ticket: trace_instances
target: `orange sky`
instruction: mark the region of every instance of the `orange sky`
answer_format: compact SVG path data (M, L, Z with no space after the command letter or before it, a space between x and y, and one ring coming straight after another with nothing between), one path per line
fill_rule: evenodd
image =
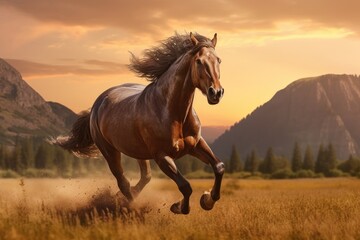
M217 53L222 58L221 71L221 79L225 92L223 100L216 106L208 105L206 98L198 92L195 99L195 106L203 125L231 125L244 117L257 107L270 99L277 91L296 79L330 73L360 74L360 0L320 0L316 1L304 0L248 0L180 1L159 0L151 1L144 0L136 1L114 0L97 1L93 0L32 1L12 0L0 0L0 57L6 59L22 73L24 79L47 100L60 102L77 112L90 107L97 96L103 91L112 86L127 82L148 83L143 79L139 79L125 67L129 59L129 50L139 55L143 49L148 48L177 31L181 33L193 31L211 37L217 31L218 37Z

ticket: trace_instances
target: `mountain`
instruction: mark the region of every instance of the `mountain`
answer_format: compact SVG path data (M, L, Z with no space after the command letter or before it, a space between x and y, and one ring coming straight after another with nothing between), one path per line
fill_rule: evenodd
M48 101L47 103L51 108L53 112L65 125L65 127L70 130L73 124L76 120L77 119L77 115L70 109L63 105L59 103L55 102Z
M219 137L222 133L223 134L228 127L226 126L202 126L201 129L202 136L207 142L209 144L213 143L215 139Z
M33 89L23 80L21 74L14 68L4 60L0 58L0 143L14 144L16 137L40 136L47 137L54 136L68 132L69 127L76 117L76 114L69 109L57 103L47 102Z
M341 159L347 159L350 154L360 155L360 77L355 75L339 75L329 74L327 75L297 80L275 94L271 100L255 110L244 119L235 124L212 144L212 149L221 157L228 158L230 154L232 145L236 145L241 154L244 156L254 149L263 157L269 147L273 147L276 154L291 157L292 152L295 142L299 143L303 151L307 145L311 146L313 151L314 156L316 156L319 145L322 144L326 145L330 143L334 146L338 157Z

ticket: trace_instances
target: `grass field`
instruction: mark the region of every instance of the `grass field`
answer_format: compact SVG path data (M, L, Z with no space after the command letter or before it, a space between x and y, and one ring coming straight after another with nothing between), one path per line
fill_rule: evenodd
M101 179L26 179L22 181L18 179L0 180L0 239L167 239L360 239L360 180L350 178L295 180L242 180L224 179L222 197L213 210L208 212L201 209L199 202L202 192L212 186L212 180L190 180L193 187L193 194L191 198L191 211L189 215L174 215L169 210L170 205L181 198L173 182L167 179L153 179L131 207L121 202L114 203L114 196L117 191L115 181L109 177ZM100 209L99 206L108 206L106 210ZM97 212L94 207L98 207Z

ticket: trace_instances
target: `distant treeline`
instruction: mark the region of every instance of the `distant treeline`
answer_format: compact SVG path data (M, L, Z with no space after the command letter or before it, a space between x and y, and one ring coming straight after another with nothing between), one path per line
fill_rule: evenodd
M276 156L272 147L269 147L263 160L257 154L255 150L251 151L251 153L247 155L245 161L242 160L235 146L232 147L232 151L229 159L227 162L227 172L231 173L242 172L247 172L253 175L259 175L272 178L282 178L329 177L352 176L356 176L360 177L360 159L352 155L345 161L338 161L335 150L331 143L326 146L320 145L315 159L311 146L307 146L303 154L298 143L295 142L291 160L283 156Z
M89 158L85 159L75 157L74 155L56 146L54 146L39 138L19 139L16 140L15 146L10 147L6 145L0 144L0 177L15 177L19 176L30 177L80 177L106 169L106 162L102 159Z
M301 150L298 143L295 143L291 160L282 156L276 156L272 147L268 148L266 155L263 159L258 156L255 150L251 151L243 162L237 149L234 145L228 159L224 159L227 176L244 178L251 177L280 178L302 178L325 177L356 176L360 177L360 158L350 155L347 161L338 161L335 150L331 143L326 146L320 145L315 158L311 147L307 146L303 153ZM109 170L106 162L102 157L96 158L79 158L57 146L54 146L39 138L30 138L28 139L17 139L15 146L11 147L0 144L0 177L81 177L89 175L109 174ZM185 175L195 178L202 178L213 177L212 169L197 158L187 155L175 161L180 172ZM122 154L122 164L125 172L139 172L137 161ZM150 161L156 176L163 176L154 161Z

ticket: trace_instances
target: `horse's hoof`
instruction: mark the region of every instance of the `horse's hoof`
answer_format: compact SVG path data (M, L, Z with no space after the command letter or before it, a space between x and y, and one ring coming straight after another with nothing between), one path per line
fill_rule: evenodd
M204 193L200 199L200 204L203 209L208 211L213 209L215 202L212 198L210 192L207 191L205 192Z
M183 206L182 201L180 201L178 202L173 204L170 209L172 213L173 212L175 214L189 214L190 210L188 207L188 209L184 209Z

